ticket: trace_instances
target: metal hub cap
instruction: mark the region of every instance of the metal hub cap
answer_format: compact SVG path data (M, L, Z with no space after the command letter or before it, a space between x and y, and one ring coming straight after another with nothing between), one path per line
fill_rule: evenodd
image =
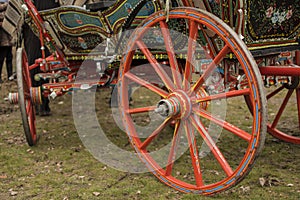
M184 119L188 117L190 115L192 106L190 99L187 94L183 91L179 90L181 91L177 91L169 95L170 96L166 99L160 100L157 105L157 107L155 110L155 112L165 117L171 117Z

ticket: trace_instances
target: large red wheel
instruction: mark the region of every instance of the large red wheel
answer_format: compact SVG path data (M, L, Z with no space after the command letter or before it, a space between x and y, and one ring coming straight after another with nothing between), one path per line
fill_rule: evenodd
M285 84L279 87L267 95L267 98L269 106L269 122L267 126L267 130L270 134L279 139L283 141L296 144L300 144L300 94L299 81L299 77L292 77L292 85Z
M147 18L133 33L129 41L120 66L118 90L120 112L126 132L132 145L139 156L153 174L162 182L182 192L208 195L222 191L238 183L250 170L264 143L266 127L266 102L260 74L253 58L244 44L233 30L218 18L207 12L191 8L179 8L170 11L167 20L164 11L158 12ZM249 96L249 102L252 106L250 112L243 96ZM178 64L179 58L187 60L184 65ZM175 31L183 29L186 35ZM146 58L143 62L134 58ZM175 128L169 127L171 123L175 123ZM164 57L166 65L161 64Z
M31 146L35 145L37 141L37 137L35 123L35 110L34 105L31 99L31 97L30 90L32 85L30 75L27 57L26 53L22 48L18 48L17 50L16 59L17 64L16 67L17 76L18 90L18 99L22 118L23 126L27 142L29 146Z

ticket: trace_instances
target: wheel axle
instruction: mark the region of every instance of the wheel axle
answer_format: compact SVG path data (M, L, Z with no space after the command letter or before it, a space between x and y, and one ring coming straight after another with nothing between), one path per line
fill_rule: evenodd
M155 108L155 112L159 114L164 117L175 116L179 114L180 112L180 104L176 98L171 98L167 99L164 99L160 101L159 102L156 109Z
M10 104L18 104L19 100L18 99L18 93L9 93L8 98L8 100Z
M169 98L165 99L159 101L155 110L155 112L159 114L164 117L173 117L179 119L184 119L188 117L190 115L192 106L189 96L184 91L180 90L179 90L169 95Z

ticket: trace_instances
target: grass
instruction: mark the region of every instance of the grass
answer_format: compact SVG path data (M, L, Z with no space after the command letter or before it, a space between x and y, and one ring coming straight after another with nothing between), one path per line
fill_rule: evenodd
M267 135L265 147L250 173L236 186L226 191L211 197L206 197L180 193L166 186L160 182L150 173L132 174L114 169L100 162L91 155L79 138L73 120L71 106L72 97L67 95L52 102L51 106L53 115L49 117L38 117L37 125L41 138L37 146L33 147L27 146L24 136L20 114L16 105L10 105L2 100L9 90L16 91L15 83L7 83L1 84L0 145L0 199L102 199L210 199L300 199L300 177L299 173L300 165L300 146L282 142ZM109 107L96 107L103 118L101 122L105 129L111 130L108 137L116 144L125 149L130 149L126 135L114 126L111 126ZM107 103L110 90L99 91L103 96L101 101L97 101L98 105ZM260 185L260 180L266 182L264 186Z

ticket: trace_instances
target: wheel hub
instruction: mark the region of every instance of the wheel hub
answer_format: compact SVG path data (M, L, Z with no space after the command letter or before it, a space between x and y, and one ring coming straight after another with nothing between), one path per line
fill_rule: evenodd
M290 79L289 83L285 83L284 86L285 88L289 89L293 89L300 88L300 77L291 77L291 81Z
M170 94L168 98L160 100L157 105L157 107L154 111L164 117L170 117L184 119L188 117L191 113L192 108L192 104L190 98L185 92L180 90Z

